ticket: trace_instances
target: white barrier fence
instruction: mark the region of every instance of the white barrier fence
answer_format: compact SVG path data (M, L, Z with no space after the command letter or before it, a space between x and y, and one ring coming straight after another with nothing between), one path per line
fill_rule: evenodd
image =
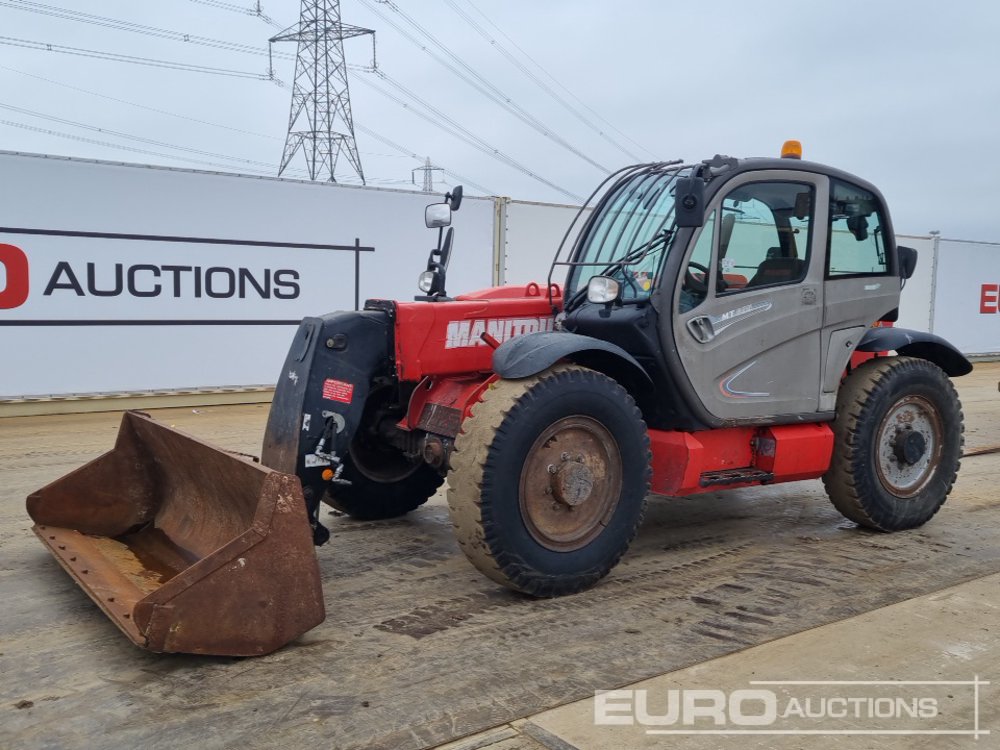
M299 319L354 306L367 297L413 298L416 280L438 235L424 227L425 194L13 154L0 153L0 398L274 384ZM462 251L456 252L449 273L451 289L471 290L491 285L490 249L493 244L493 200L469 198L462 206L456 234ZM354 251L355 241L375 251Z
M352 308L368 297L410 299L417 293L415 280L438 236L423 226L423 209L433 198L420 193L219 174L0 152L0 399L94 393L273 385L297 321L305 316ZM904 288L898 325L938 333L969 354L1000 353L1000 245L902 235L897 240L919 251L917 272ZM467 198L455 220L456 242L448 277L448 291L459 293L500 283L545 282L553 256L577 213L577 207L496 199ZM565 272L559 269L552 280L561 283Z
M930 304L932 325L931 331L949 341L966 354L1000 354L1000 243L972 242L942 238L937 244L933 293Z

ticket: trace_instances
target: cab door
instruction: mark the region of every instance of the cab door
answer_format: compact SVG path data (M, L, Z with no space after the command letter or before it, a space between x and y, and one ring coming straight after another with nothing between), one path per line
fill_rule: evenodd
M673 333L681 363L694 390L708 412L723 420L748 420L816 413L819 408L827 207L829 195L828 177L798 172L777 170L747 173L731 179L707 207L705 223L692 241L677 281Z
M869 327L898 305L901 286L899 274L890 264L895 255L895 240L885 211L878 196L872 191L840 179L831 179L828 224L828 251L824 287L826 302L822 342L824 366L820 409L834 409L842 375L855 347Z

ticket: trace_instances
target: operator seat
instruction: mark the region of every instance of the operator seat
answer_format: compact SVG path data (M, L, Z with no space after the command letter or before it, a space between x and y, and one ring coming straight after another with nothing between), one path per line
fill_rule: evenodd
M748 283L747 287L766 285L796 281L804 274L805 264L802 259L795 257L781 257L781 248L775 247L768 250L766 259L761 263L753 276Z

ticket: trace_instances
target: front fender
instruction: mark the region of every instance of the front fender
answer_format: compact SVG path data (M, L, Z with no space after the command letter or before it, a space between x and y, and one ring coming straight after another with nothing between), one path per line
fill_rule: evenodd
M952 377L965 375L972 371L973 366L965 356L946 340L933 334L894 327L869 328L857 346L856 351L872 352L893 350L901 355L924 359L935 363L947 374Z
M567 332L557 331L532 333L508 340L495 350L492 361L494 372L506 379L518 379L537 374L563 359L569 359L580 364L592 367L611 375L623 365L630 370L635 370L646 381L650 381L649 375L635 358L619 346L597 338Z

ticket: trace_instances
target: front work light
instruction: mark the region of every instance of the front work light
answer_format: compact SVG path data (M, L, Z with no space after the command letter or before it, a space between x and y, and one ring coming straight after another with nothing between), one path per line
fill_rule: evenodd
M594 276L589 280L587 290L587 298L589 302L600 304L610 303L616 301L619 297L621 289L620 285L618 281L609 277L603 276Z
M429 270L421 273L418 278L418 288L426 294L429 294L433 286L435 278L435 272Z

